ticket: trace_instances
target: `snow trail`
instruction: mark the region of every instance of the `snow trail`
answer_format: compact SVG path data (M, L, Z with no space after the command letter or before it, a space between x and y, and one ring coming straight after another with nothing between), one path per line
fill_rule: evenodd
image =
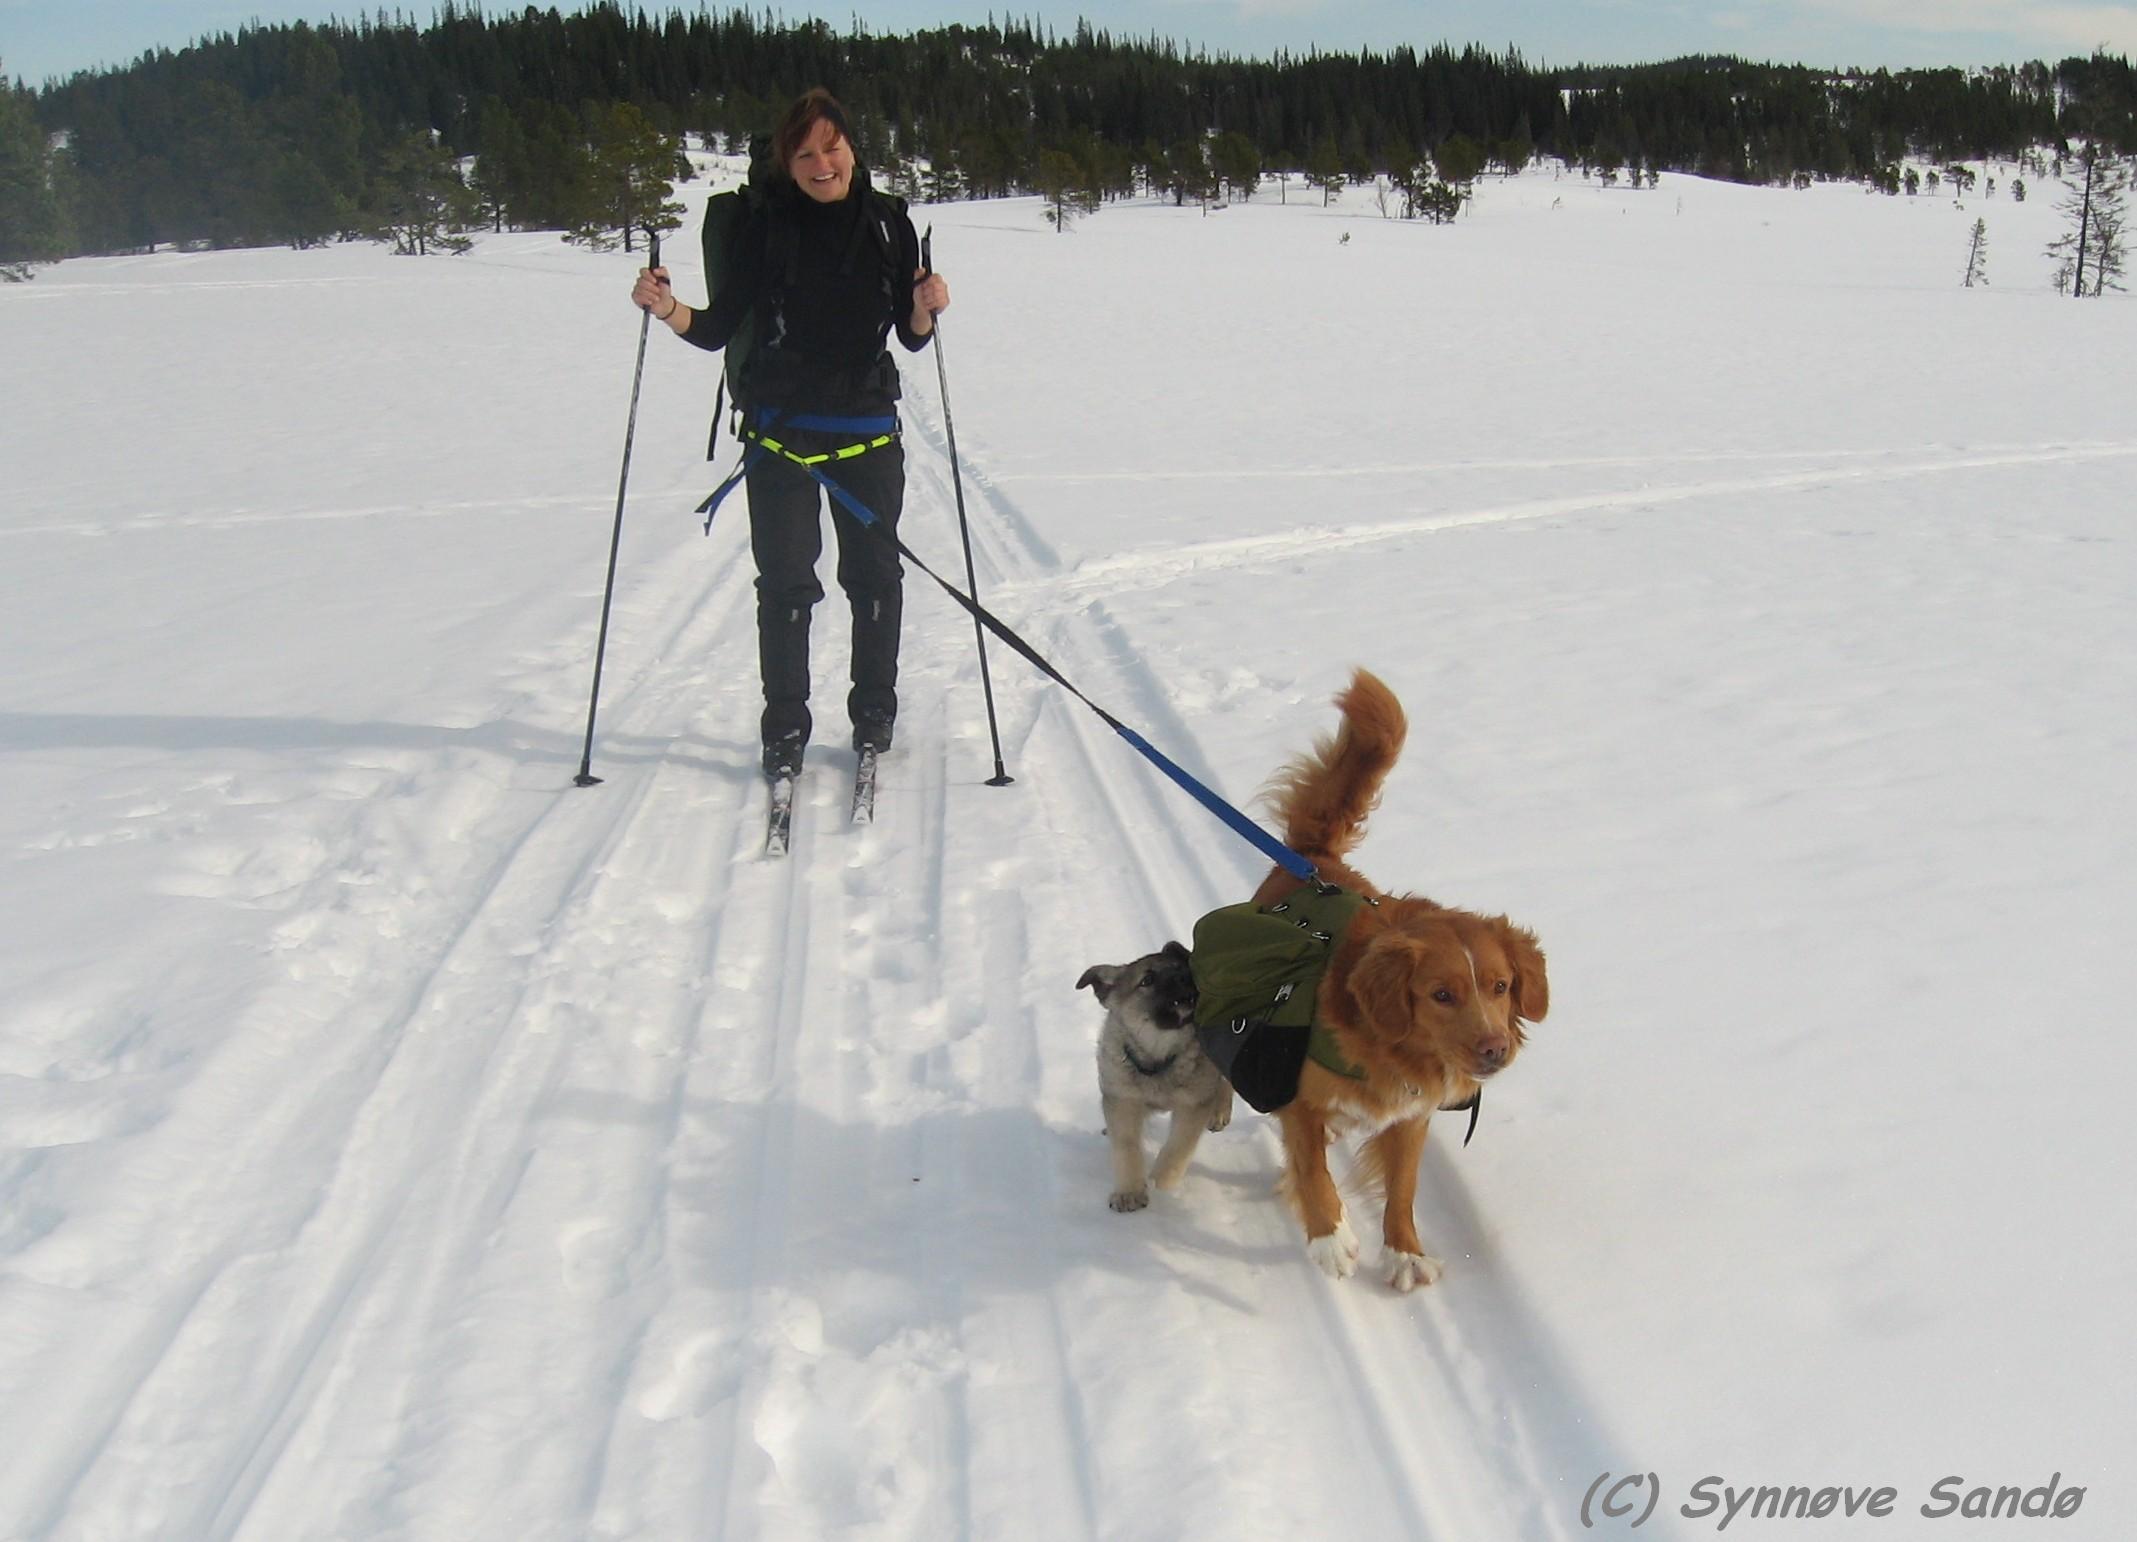
M920 581L909 587L902 717L873 828L847 824L843 597L816 612L818 729L787 863L763 860L750 567L740 509L698 533L711 362L683 346L650 350L594 768L604 785L573 789L638 318L622 303L630 264L522 233L428 265L360 246L74 262L0 293L6 351L0 727L0 1537L674 1542L682 1538L1571 1538L1598 1472L1659 1472L1658 1533L1691 1479L1895 1483L1904 1514L1937 1478L2093 1486L2070 1538L2117 1537L2130 1423L2098 1369L2135 1353L2116 1288L2137 1258L2115 1227L2130 978L2132 671L2128 305L1951 282L1960 215L1943 204L1697 184L1555 219L1549 171L1494 185L1448 230L1258 199L1219 218L1130 203L1054 238L1019 201L931 210L957 266L959 440L982 596L1098 701L1237 804L1330 724L1329 694L1362 662L1398 685L1414 731L1360 856L1376 879L1534 924L1551 958L1554 1010L1465 1150L1450 1122L1426 1150L1418 1220L1447 1277L1406 1296L1377 1279L1371 1201L1349 1200L1369 1253L1352 1281L1322 1278L1280 1202L1271 1124L1243 1110L1141 1214L1111 1213L1084 967L1136 956L1257 884L1261 860L1049 681L991 649L1009 788L994 790L969 617ZM908 541L945 574L962 575L932 360L907 360ZM1326 312L1283 348L1236 319L1303 275ZM126 454L86 457L71 423L127 423ZM335 334L334 368L291 370L289 337ZM2022 251L2033 203L1990 209Z

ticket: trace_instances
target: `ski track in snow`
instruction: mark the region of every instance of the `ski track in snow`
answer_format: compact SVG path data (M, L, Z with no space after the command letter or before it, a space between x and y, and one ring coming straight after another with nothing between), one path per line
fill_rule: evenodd
M1603 579L1673 578L1627 596L1576 592L1534 680L1622 644L1652 678L1598 706L1661 738L1624 746L1574 712L1523 782L1541 829L1512 853L1575 891L1550 934L1579 1015L1658 1014L1574 1076L1539 1077L1466 1154L1454 1121L1425 1153L1419 1217L1447 1278L1405 1296L1383 1283L1372 1201L1346 1195L1365 1251L1354 1279L1325 1279L1279 1198L1276 1127L1243 1107L1145 1212L1114 1215L1090 1053L1099 1015L1076 973L1154 946L1258 881L1261 862L1056 686L990 643L1010 790L992 789L969 617L910 575L901 727L871 828L846 823L843 597L816 612L818 729L785 861L762 856L749 565L739 516L699 535L636 523L611 637L594 791L570 788L596 617L556 591L482 569L440 602L480 604L406 644L469 656L335 722L299 684L247 718L245 646L190 643L238 603L225 596L32 685L0 725L26 785L65 805L22 816L22 862L148 922L107 968L89 909L23 973L23 1027L1 1040L0 1399L30 1435L0 1460L0 1540L323 1538L569 1542L869 1538L1572 1538L1584 1481L1611 1462L1698 1459L1755 1481L1890 1477L2035 1436L2107 1450L2113 1413L2080 1378L2115 1343L2053 1337L2058 1318L2101 1324L2120 1255L2087 1234L2116 1128L2104 1096L2060 1135L2090 1161L2026 1168L2026 1147L1966 1169L1989 1102L2039 1092L1953 1073L1918 1104L1927 1063L1794 1023L1795 1004L1732 1013L1728 1055L1632 977L1681 972L1716 996L1748 962L1802 988L1801 945L1837 914L1879 945L1832 977L1859 994L1928 990L1981 945L1973 905L2053 935L2122 892L2058 853L2116 864L2130 819L2106 794L2125 738L2064 698L2127 673L2113 518L1996 519L2029 478L1953 499L1953 531L2030 571L1945 562L1841 584L1838 606L1791 605L1847 562L1784 562L1772 588L1708 587L1708 568L1771 543L1622 554ZM1682 509L1699 522L1731 500L1894 483L1900 491L1819 505L1836 522L1895 508L1942 547L1945 478L2051 467L2107 509L2133 444L2100 416L1866 417L1867 450L1835 412L1775 417L1781 449L1138 471L1095 470L1071 434L963 468L982 598L1088 693L1234 802L1274 766L1224 763L1257 720L1332 720L1277 661L1223 657L1228 602L1268 592L1259 571L1349 550L1356 579L1411 542L1425 553L1368 588L1379 603L1433 567L1435 531ZM118 492L51 456L19 502L28 601L126 564L65 537L245 529L328 561L363 520L412 549L446 531L400 521L552 511L558 531L607 530L611 496L580 464L532 498L401 471L348 484L203 473L196 493ZM908 541L960 582L946 430L930 361L907 362ZM1722 1154L1739 1114L1782 1117L1834 1048L1869 1061L1897 1108L1806 1123L1814 1151ZM37 290L28 302L226 288L276 295L379 278L161 280L195 259L161 254L154 278ZM1626 930L1766 901L1813 904L1734 951ZM1743 886L1693 884L1623 854L1727 825ZM229 674L210 691L137 710L160 677L100 682L92 666L164 659ZM1537 1129L1615 1142L1570 1171L1509 1159ZM1434 772L1450 822L1476 818L1482 769L1448 745ZM1621 822L1560 872L1551 841L1593 798ZM1744 596L1772 608L1711 680L1700 656ZM1324 594L1299 613L1346 648L1373 617ZM1779 1100L1686 1109L1743 1069L1784 1086ZM1648 788L1681 746L1716 758L1653 814ZM1238 538L1193 543L1230 484L1256 501ZM1979 636L1972 653L1867 626L1891 597L1894 619ZM1836 829L1747 817L1762 795L1839 815ZM1173 482L1198 506L1143 523L1133 489ZM1745 418L1723 400L1687 442L1742 445ZM1641 1093L1619 1057L1643 1048L1687 1060ZM1784 734L1817 742L1762 784L1745 767ZM1317 484L1378 519L1313 527ZM1978 1210L2016 1236L1983 1263L1969 1231ZM1641 425L1538 447L1664 444ZM1904 1170L1919 1163L1977 1185L1953 1202ZM2037 1257L2078 1260L2053 1290L2017 1273ZM291 664L321 666L346 623L292 648ZM1539 1222L1480 1197L1525 1180ZM2020 1380L1984 1358L1984 1332L2033 1366ZM1935 763L1966 755L2004 772L1969 785ZM1485 420L1443 443L1523 445ZM1604 1121L1640 1114L1665 1132L1619 1139ZM274 552L237 576L261 591L280 581ZM1925 1046L1946 1033L1936 1006L1906 1022ZM1153 209L1179 251L1208 233ZM421 484L486 496L386 502ZM2094 1002L2090 1055L2120 1043ZM1826 848L1762 867L1807 831ZM1595 780L1551 762L1602 750ZM1951 1144L1921 1135L1942 1097ZM1186 599L1198 573L1244 574ZM2034 1207L2064 1232L2024 1237Z
M613 498L585 495L535 495L523 497L344 507L310 510L281 508L266 510L175 511L137 514L110 519L10 526L0 530L0 536L80 535L89 537L125 535L167 530L234 529L255 526L374 520L384 517L448 518L474 514L517 515L531 509L588 510L613 506Z
M1528 1442L1589 1399L1541 1354L1528 1355L1532 1374L1518 1399L1424 1292L1415 1297L1425 1322L1422 1356L1395 1369L1375 1364L1386 1353L1379 1318L1408 1304L1388 1294L1368 1257L1355 1280L1328 1282L1307 1262L1295 1222L1273 1192L1281 1157L1273 1126L1241 1105L1233 1127L1253 1132L1244 1143L1232 1131L1208 1137L1197 1154L1200 1167L1231 1142L1248 1145L1244 1167L1268 1192L1235 1215L1249 1244L1273 1258L1259 1279L1259 1310L1233 1326L1247 1336L1316 1328L1316 1350L1287 1360L1322 1367L1323 1382L1260 1407L1230 1407L1223 1418L1239 1431L1238 1450L1282 1451L1286 1424L1304 1409L1341 1410L1381 1487L1369 1510L1351 1517L1371 1534L1456 1537L1504 1534L1511 1518L1522 1536L1558 1536L1563 1509L1549 1508L1547 1466ZM1206 843L1219 829L1067 695L1047 686L1039 712L1056 729L1065 724L1073 767L1050 755L1038 795L1050 805L1049 828L1077 831L1114 862L1101 878L1109 901L1129 902L1153 948L1179 920L1237 896L1209 889ZM1089 601L1041 645L1070 678L1213 784L1154 670L1138 656L1103 601ZM976 549L990 560L981 598L1069 587L1041 570L1052 554L1014 504L968 470L966 486L988 505L973 522ZM932 450L918 479L947 508L946 446L928 401L915 425ZM1494 1473L1499 1479L1480 1497L1467 1485L1449 1485L1426 1496L1403 1487L1402 1474L1418 1469ZM1493 1338L1519 1342L1536 1328L1517 1308L1510 1281L1490 1290L1506 1306L1491 1325ZM1474 1224L1467 1235L1436 1239L1471 1269L1487 1255ZM1233 1526L1267 1524L1272 1494L1241 1504ZM1459 1200L1460 1182L1436 1147L1429 1177ZM1192 1534L1218 1534L1226 1527L1207 1513L1180 1518ZM1352 1198L1361 1234L1375 1229L1369 1200ZM1420 1397L1404 1379L1421 1372L1437 1396ZM1515 1519L1496 1509L1514 1495L1526 1496ZM1094 802L1105 833L1090 838ZM1080 796L1058 797L1056 787L1079 788ZM1121 1517L1097 1531L1118 1534Z
M1288 531L1202 542L1169 542L1162 552L1124 554L1087 560L1063 579L1046 578L1050 590L1071 597L1158 587L1196 569L1271 564L1440 531L1735 498L1824 487L1847 481L1894 481L2009 468L2137 457L2137 444L2011 447L1984 453L1901 460L1879 465L1823 464L1795 472L1644 487L1618 492L1534 500L1500 507L1435 512L1368 524L1304 525ZM1134 473L1030 480L1163 480L1178 476L1226 479L1296 476L1289 472ZM1331 474L1370 476L1472 468L1450 463L1430 466L1357 468ZM1503 469L1531 469L1563 464L1557 462L1490 463ZM1635 466L1652 462L1614 459L1577 465Z
M348 1403L399 1396L379 1382L380 1342L432 1318L405 1309L451 1282L425 1254L440 1240L479 1245L508 1205L528 1154L525 1139L569 1038L546 1021L569 997L553 987L607 897L602 869L659 803L660 769L617 779L604 797L562 790L499 848L502 858L461 888L441 946L405 950L418 961L398 992L404 1004L384 1023L332 1011L331 1000L350 979L403 968L393 933L363 943L342 898L345 870L313 881L324 902L297 910L277 931L282 945L327 959L325 990L273 989L236 1025L223 1055L197 1078L201 1093L146 1139L138 1169L165 1175L150 1217L115 1206L132 1230L125 1238L73 1236L69 1257L25 1256L20 1272L59 1283L109 1258L155 1258L178 1276L111 1355L52 1357L101 1371L67 1376L54 1438L17 1471L9 1496L32 1521L30 1533L199 1536L298 1535L303 1525L247 1527L287 1451ZM320 1167L317 1200L308 1212L261 1221L257 1236L187 1237L183 1222L217 1191L255 1182L293 1159ZM83 1480L99 1465L129 1467L181 1429L210 1453L170 1492L109 1481L76 1506ZM686 711L690 680L640 674L611 684L610 722L669 730ZM661 599L669 647L690 653L707 624L728 625L734 594L693 595L674 583ZM185 1402L191 1376L209 1356L255 1366L242 1405L204 1411ZM314 1098L288 1097L289 1061L313 1058ZM318 1493L287 1494L292 1516L317 1515ZM415 1378L421 1358L383 1359ZM361 827L343 833L355 850L371 839ZM301 1033L283 1025L309 1017L317 1027ZM235 1119L245 1139L219 1141ZM248 1313L246 1299L276 1306Z
M240 1014L220 1056L127 1165L164 1178L157 1201L82 1210L62 1252L30 1246L16 1270L55 1289L93 1287L115 1259L159 1260L149 1303L104 1322L32 1322L55 1393L50 1438L0 1485L26 1536L433 1536L817 1538L834 1532L987 1539L1043 1513L1088 1536L1351 1532L1412 1537L1566 1534L1549 1432L1599 1424L1492 1261L1453 1166L1435 1145L1427 1177L1462 1224L1431 1241L1472 1284L1393 1296L1368 1258L1353 1281L1323 1279L1277 1198L1274 1127L1242 1107L1232 1130L1206 1138L1184 1190L1135 1218L1108 1213L1089 1049L1096 1020L1060 950L1162 938L1253 884L1254 863L1078 705L996 644L994 673L1010 764L1043 765L1007 792L985 788L979 706L969 626L918 573L910 584L905 731L882 767L880 823L850 827L837 692L826 692L786 861L761 856L762 787L743 743L734 765L707 761L703 661L751 654L747 561L670 562L622 596L591 792L563 786L558 755L535 760L539 782L500 788L483 738L398 753L399 798L361 801L285 896L291 973ZM1011 498L969 469L982 595L1005 613L1044 597L1033 640L1084 688L1213 784L1189 725L1104 598L1208 561L1252 562L1457 523L1710 494L1717 484L1108 559L1069 573ZM1122 1428L1165 1428L1183 1396L1242 1453L1285 1452L1304 1413L1338 1425L1354 1466L1303 1486L1270 1459L1172 1484L1173 1454L1151 1441L1144 1471L1108 1471ZM935 400L908 399L909 537L947 575L953 486ZM83 533L525 509L524 500L142 515L12 532ZM191 1235L210 1195L292 1168L309 1207L255 1216L245 1235ZM537 665L543 719L569 716L591 644L591 620ZM1123 1316L1175 1351L1161 1370L1111 1363ZM250 1366L241 1397L204 1409L190 1398L213 1362ZM474 830L490 863L461 873L422 864ZM819 678L843 646L836 590L818 613ZM1013 826L1059 859L1034 867L1002 838ZM1843 474L1824 469L1742 485L1795 486ZM1408 1481L1417 1470L1466 1474L1426 1493ZM442 1424L432 1410L477 1408L488 1417ZM391 976L397 1008L365 1014Z

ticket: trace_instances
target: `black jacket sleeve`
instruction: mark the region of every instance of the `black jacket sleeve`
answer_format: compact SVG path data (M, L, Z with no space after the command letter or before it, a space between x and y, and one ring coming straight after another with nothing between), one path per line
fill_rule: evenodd
M900 252L898 278L893 284L894 327L903 347L912 352L920 351L932 341L933 334L917 335L910 331L912 279L908 277L921 268L919 239L909 215L901 208L897 224L897 239Z

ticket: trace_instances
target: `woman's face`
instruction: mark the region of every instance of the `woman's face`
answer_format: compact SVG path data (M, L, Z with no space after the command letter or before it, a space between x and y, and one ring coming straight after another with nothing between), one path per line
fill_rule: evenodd
M832 203L844 199L849 191L854 169L853 150L829 120L819 118L811 125L807 135L790 160L789 171L798 187L811 198L821 203Z

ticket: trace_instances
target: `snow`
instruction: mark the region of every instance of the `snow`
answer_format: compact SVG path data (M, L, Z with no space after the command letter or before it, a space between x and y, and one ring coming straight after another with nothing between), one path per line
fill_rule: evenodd
M739 499L699 532L714 361L657 334L647 357L592 791L573 789L636 338L628 259L505 234L459 259L404 260L365 246L77 260L0 293L0 861L0 1538L1572 1538L1598 1475L1658 1474L1653 1535L1707 1535L1692 1485L1894 1486L1890 1519L1735 1520L1732 1535L1960 1535L1920 1514L1936 1481L2089 1489L2057 1537L2126 1536L2132 1449L2128 1095L2137 1055L2113 1003L2134 989L2133 307L2048 291L2052 203L1742 189L1671 177L1637 193L1534 170L1443 229L1381 219L1369 202L1114 207L1056 236L1030 200L923 209L956 296L942 329L982 596L1092 697L1239 804L1333 721L1327 699L1358 663L1390 680L1414 728L1359 860L1383 885L1515 916L1545 941L1554 1006L1463 1150L1444 1124L1427 1153L1419 1220L1445 1279L1406 1295L1384 1285L1368 1208L1359 1275L1326 1279L1277 1200L1274 1125L1245 1111L1146 1212L1112 1214L1081 971L1141 954L1252 888L1262 863L1068 696L997 645L991 665L1012 789L996 789L969 620L913 575L902 717L873 828L846 827L841 603L818 610L818 733L786 863L761 857L750 568ZM908 540L946 574L962 572L934 360L907 360ZM1989 220L1991 288L1959 287L1973 219ZM670 253L684 298L700 290L687 238Z

